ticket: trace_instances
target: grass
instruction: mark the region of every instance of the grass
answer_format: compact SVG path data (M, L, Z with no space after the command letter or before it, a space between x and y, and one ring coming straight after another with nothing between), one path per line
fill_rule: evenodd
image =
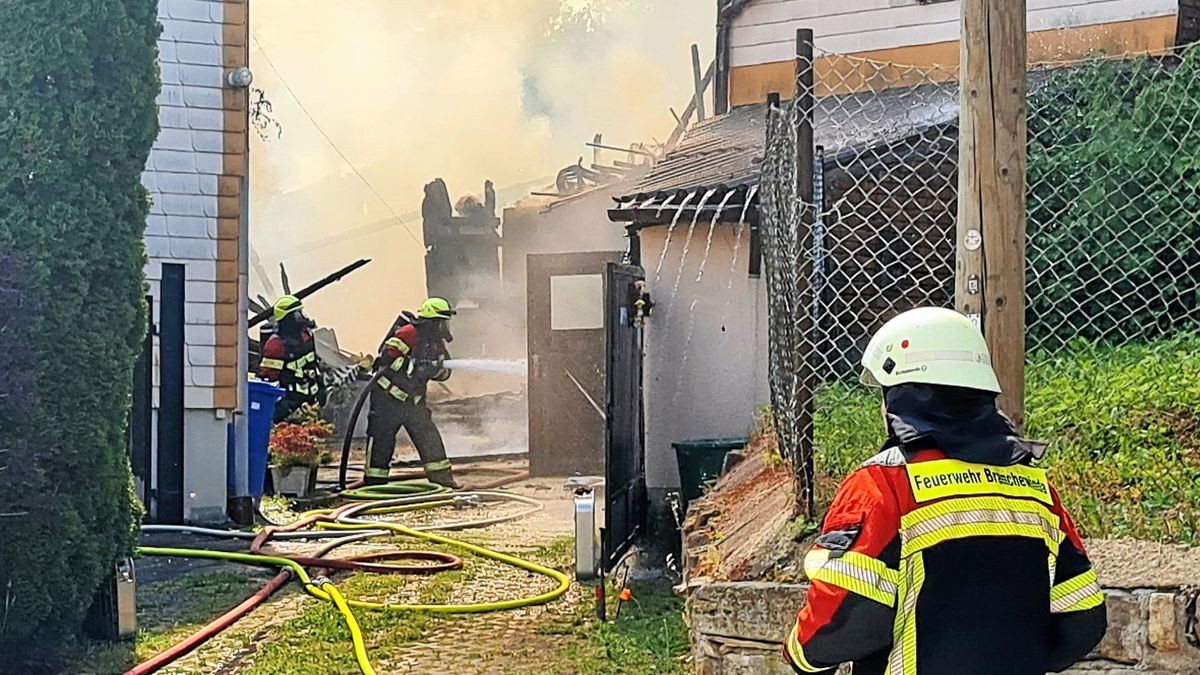
M575 588L566 597L542 608L474 615L441 616L423 613L358 610L355 614L366 638L368 652L378 672L419 672L435 663L453 670L542 674L607 675L650 673L680 674L688 672L683 660L689 650L681 603L665 586L633 585L633 599L624 605L617 620L604 623L594 620L591 591ZM294 585L192 657L189 667L265 675L325 675L358 672L344 619L331 604L299 597L302 591ZM143 626L136 645L95 645L76 653L59 672L110 674L122 672L183 638L254 591L263 581L233 573L196 574L139 589L139 620ZM426 577L360 574L337 577L336 584L350 598L390 602L457 603L526 595L549 584L542 578L495 563L469 558L463 570ZM516 556L560 569L568 568L573 556L573 541L566 536L546 545L518 552ZM463 539L487 545L487 532L463 533ZM408 539L392 539L387 543L404 548L419 545ZM281 620L261 621L279 612L295 615ZM615 611L617 589L611 592L610 618Z
M1186 335L1164 342L1115 348L1076 343L1056 354L1031 354L1026 383L1027 436L1051 442L1045 464L1084 535L1096 538L1133 538L1200 545L1200 336ZM856 385L833 383L818 392L815 425L818 472L829 476L845 476L878 448L883 437L877 393ZM829 489L819 491L818 500L826 506L833 495Z
M538 632L574 639L564 640L565 646L552 661L529 670L513 669L513 673L526 672L535 675L557 675L565 672L580 675L605 675L655 673L682 675L690 671L684 659L688 653L689 643L683 616L683 602L666 587L652 584L632 585L633 600L628 602L614 621L603 623L593 620L591 605L582 606L571 620L543 626Z
M136 663L147 659L186 638L212 619L239 603L262 585L263 581L234 573L215 572L192 574L175 580L142 586L138 590L138 634L135 643L120 643L96 642L84 645L65 657L74 664L68 672L105 675L123 672Z
M448 616L406 612L356 611L373 664L379 672L417 672L408 660L423 651L445 648L455 653L446 659L469 659L475 668L489 672L584 675L687 672L681 659L689 650L680 601L668 589L647 585L634 587L634 599L626 604L616 622L600 623L592 619L591 593L574 592L543 610ZM305 600L297 617L240 637L250 653L237 671L257 675L322 675L358 672L350 647L350 638L341 615L328 603ZM349 597L367 600L415 601L432 604L464 601L457 594L498 571L469 558L464 570L427 577L409 577L401 575L355 575L337 578L338 587ZM573 541L564 537L547 545L516 554L520 557L563 569L573 557ZM504 592L517 595L529 593L539 581L530 575L508 571L500 585ZM478 534L463 537L482 541L487 538Z
M258 675L289 675L347 673L359 672L352 652L350 634L343 617L331 603L318 601L306 602L298 617L269 628L261 635L251 663L243 672ZM469 581L474 576L473 565L468 565L462 570L423 577L398 575L355 574L335 579L337 586L347 598L366 600L438 604L447 602L456 587ZM363 632L372 660L425 637L438 618L426 613L355 610L355 616ZM388 545L412 546L407 540L392 538Z

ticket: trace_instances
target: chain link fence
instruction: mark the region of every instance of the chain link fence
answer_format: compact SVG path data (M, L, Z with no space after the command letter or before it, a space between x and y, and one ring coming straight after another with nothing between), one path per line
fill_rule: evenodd
M810 110L802 95L769 110L760 195L764 262L769 292L770 385L781 450L797 468L798 494L821 479L812 471L815 446L818 466L840 474L853 467L850 457L824 457L830 448L857 446L871 436L847 428L844 406L878 405L872 394L852 385L868 337L889 318L914 306L954 306L957 197L959 89L957 69L916 67L816 52ZM1194 334L1200 321L1200 52L1185 55L1040 64L1030 70L1028 85L1029 139L1027 289L1027 377L1043 383L1055 379L1064 354L1158 344ZM1053 430L1049 410L1030 408L1030 427ZM811 119L814 142L810 149L796 142L805 119ZM812 200L807 197L805 164L812 162ZM859 446L853 463L864 460ZM878 439L878 412L873 437Z

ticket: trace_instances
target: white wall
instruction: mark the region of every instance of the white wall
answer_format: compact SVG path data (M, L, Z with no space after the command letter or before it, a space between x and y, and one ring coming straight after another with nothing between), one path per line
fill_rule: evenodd
M765 279L748 279L749 228L743 228L739 248L735 225L717 225L701 281L697 281L709 230L708 222L696 224L685 260L683 256L690 226L682 222L675 228L659 277L656 271L669 228L662 226L645 229L641 232L642 258L655 307L646 328L645 389L647 483L649 488L673 488L680 484L672 441L746 436L751 432L758 409L770 401L767 379L767 313ZM734 248L738 249L734 268Z
M159 0L159 17L164 29L159 39L162 89L158 98L160 134L152 150L142 179L153 202L144 237L149 258L146 272L152 294L157 298L162 262L186 264L186 321L185 406L194 409L212 409L217 367L216 326L218 181L224 170L222 31L222 2L207 0Z
M923 5L914 0L760 0L748 6L733 24L731 34L731 63L733 67L794 60L795 56L795 33L801 27L813 29L818 50L842 54L959 40L960 0ZM1178 11L1179 0L1028 0L1028 30L1032 32L1060 28L1092 25L1143 18L1174 15Z
M215 404L219 350L237 349L228 345L218 347L218 283L237 286L237 275L224 271L218 259L218 209L221 179L225 171L224 28L225 9L222 0L159 0L158 16L164 28L159 40L162 88L158 98L160 131L142 177L153 203L144 236L148 258L146 273L154 301L154 322L158 322L162 263L184 263L186 282L185 330L184 517L188 522L217 522L225 520L226 492L226 431L232 415ZM154 406L158 405L158 348L156 340Z
M227 426L230 417L218 418L216 412L204 410L187 410L184 417L185 441L184 476L184 521L191 523L218 523L226 520L226 460Z

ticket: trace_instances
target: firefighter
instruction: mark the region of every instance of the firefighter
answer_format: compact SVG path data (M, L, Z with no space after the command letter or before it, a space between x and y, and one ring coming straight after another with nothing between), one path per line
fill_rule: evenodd
M294 296L288 295L279 299L273 306L273 320L276 325L275 333L263 344L259 375L261 379L278 383L286 392L285 397L276 405L274 419L276 423L285 420L304 404L324 405L326 394L321 365L316 353L314 337L312 331L316 324L304 314L302 302Z
M397 433L402 427L406 430L420 457L427 478L432 482L458 490L440 433L434 422L426 398L428 381L446 381L452 373L443 366L448 354L446 344L452 340L448 322L455 312L446 300L432 297L424 302L414 318L398 320L393 332L383 345L376 367L382 369L370 394L370 407L367 433L370 441L369 460L365 478L367 484L381 484L387 481Z
M1044 448L1020 438L995 405L1000 388L984 338L967 318L948 309L922 308L903 313L883 326L871 340L862 359L864 383L881 388L887 440L881 452L844 480L827 514L819 536L803 564L812 587L784 646L784 658L800 673L830 672L841 663L854 662L854 674L937 675L1042 675L1067 669L1099 643L1107 627L1104 597L1077 531L1044 470L1032 466Z

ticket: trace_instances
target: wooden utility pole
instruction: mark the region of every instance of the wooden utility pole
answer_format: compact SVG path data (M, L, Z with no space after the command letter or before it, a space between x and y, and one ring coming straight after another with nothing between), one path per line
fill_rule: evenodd
M956 308L982 325L1003 392L999 400L1001 409L1022 429L1024 422L1026 191L1026 117L1027 69L1026 0L962 0L960 157L957 238Z

